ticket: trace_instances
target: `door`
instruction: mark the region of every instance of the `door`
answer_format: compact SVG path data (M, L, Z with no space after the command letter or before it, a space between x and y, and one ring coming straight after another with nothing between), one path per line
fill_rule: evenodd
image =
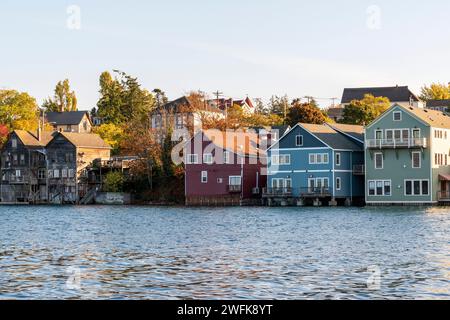
M441 181L441 198L448 199L450 198L450 197L447 186L448 182L446 181Z
M316 180L312 178L310 179L308 179L308 193L313 193L316 186Z

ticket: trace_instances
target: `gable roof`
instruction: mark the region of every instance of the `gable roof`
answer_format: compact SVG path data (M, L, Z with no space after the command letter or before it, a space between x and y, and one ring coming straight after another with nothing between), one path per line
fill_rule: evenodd
M86 111L74 111L72 112L47 112L45 113L46 119L46 121L55 125L79 125L81 122L84 116L86 115L90 122L90 117L88 112Z
M247 156L253 156L264 155L265 151L259 149L259 135L253 132L233 131L227 131L225 132L212 129L214 130L205 130L198 133L203 135L216 146L221 149L229 151L235 154Z
M316 137L331 148L337 150L356 150L354 151L362 150L362 146L349 137L340 132L325 124L321 125L300 123L299 125Z
M81 148L107 149L112 149L98 134L86 133L74 133L60 132L59 134L66 138L70 142L75 146Z
M392 102L409 102L411 98L414 101L421 101L414 93L409 90L408 86L395 86L393 87L380 87L358 88L345 88L343 94L341 102L342 104L349 103L354 100L359 100L363 99L365 94L370 94L376 97L386 97Z
M446 99L442 100L429 100L426 102L426 106L427 108L434 107L450 107L450 99Z
M175 100L171 101L160 107L155 110L155 111L159 111L163 110L170 113L175 113L180 112L181 107L185 107L189 108L193 107L193 104L187 96L183 96ZM200 111L207 111L211 112L222 113L222 111L216 107L206 102L201 110L197 110Z
M408 107L401 105L396 105L393 107L400 107L416 116L418 118L432 127L450 129L450 118L447 114L440 111L433 110L414 107Z
M26 147L44 147L52 140L55 135L55 132L41 132L41 140L38 140L37 136L28 131L22 130L16 130L12 132L16 134L16 135Z
M338 124L332 123L334 124L326 124L329 126L339 132L346 134L351 137L361 142L364 142L364 127L362 126L354 125L342 124Z

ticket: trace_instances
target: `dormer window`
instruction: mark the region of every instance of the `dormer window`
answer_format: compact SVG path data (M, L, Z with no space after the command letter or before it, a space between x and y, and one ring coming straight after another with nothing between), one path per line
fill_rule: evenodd
M17 148L17 139L12 139L11 144L12 142L12 148L15 149Z
M402 112L398 111L397 111L393 113L393 120L396 121L402 121Z

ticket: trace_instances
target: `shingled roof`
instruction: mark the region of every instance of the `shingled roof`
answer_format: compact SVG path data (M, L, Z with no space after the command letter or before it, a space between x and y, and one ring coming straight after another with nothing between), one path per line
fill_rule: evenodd
M170 113L184 112L186 112L180 109L184 107L189 109L193 107L193 104L187 96L184 96L169 102L159 108L156 109L157 113L163 110ZM222 111L216 107L208 104L209 103L205 103L203 107L196 111L206 111L211 112L222 113Z
M84 116L87 115L90 122L89 112L85 111L74 111L72 112L47 112L45 113L46 119L46 121L55 125L79 125L81 122Z
M70 142L77 147L82 148L105 149L112 149L99 135L90 133L73 133L61 132L60 134L66 138Z
M335 123L331 124L326 124L329 126L339 132L349 135L349 136L362 142L364 141L364 128L365 127L356 125L340 124Z
M16 135L26 147L45 147L53 138L55 134L55 132L42 132L41 134L41 138L42 139L38 140L37 135L35 135L28 131L22 130L16 130L14 131L13 131Z
M450 107L450 99L445 99L443 100L428 100L426 103L427 108L440 107Z
M409 90L408 86L396 86L392 87L351 88L345 88L343 94L341 103L345 104L350 102L354 100L359 100L363 99L366 94L370 94L376 97L386 97L392 102L409 102L411 98L415 102L420 101L420 100L414 93Z
M330 147L337 150L353 150L358 151L362 150L362 145L357 143L353 139L325 124L321 125L300 123L299 125L308 131Z
M401 105L395 105L402 108L416 116L418 118L432 127L437 128L441 128L450 129L450 117L445 113L438 111L433 110L414 107L408 107Z

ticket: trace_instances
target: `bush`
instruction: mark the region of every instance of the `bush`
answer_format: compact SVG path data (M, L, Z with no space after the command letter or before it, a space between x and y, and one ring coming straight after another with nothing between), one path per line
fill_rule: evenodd
M104 183L103 188L105 192L121 192L123 191L124 179L123 174L120 172L109 172L106 176L104 180Z

